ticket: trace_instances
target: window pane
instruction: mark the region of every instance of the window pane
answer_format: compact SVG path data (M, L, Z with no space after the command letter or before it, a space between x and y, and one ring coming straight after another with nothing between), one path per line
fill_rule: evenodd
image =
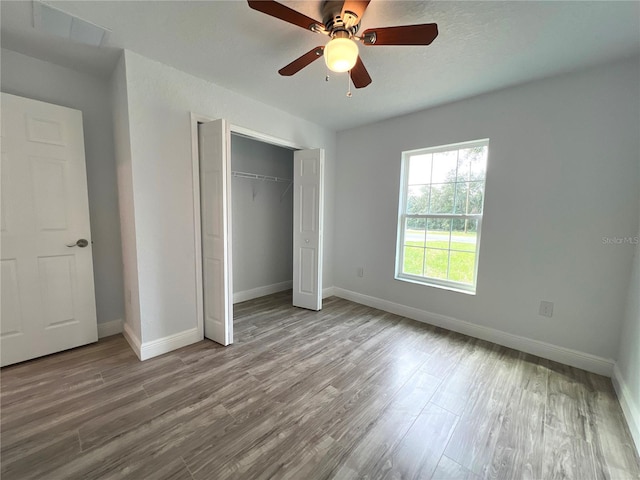
M462 182L456 184L455 213L462 214L477 214L482 213L483 201L484 182Z
M426 276L434 278L447 279L448 261L448 250L443 250L428 248L426 250Z
M460 214L464 214L468 213L467 211L469 199L468 195L469 193L469 182L462 182L455 185L456 191L454 212Z
M457 219L452 222L451 249L472 252L476 252L477 234L477 220L473 219L469 219L465 220L461 219Z
M458 165L458 181L473 181L484 180L486 170L487 148L485 145L480 147L475 147L459 150Z
M424 214L428 213L429 195L430 187L427 185L421 185L417 186L412 186L408 187L407 208L406 214Z
M468 208L466 213L471 214L477 214L482 213L483 207L484 186L484 182L471 182L468 184L469 194L469 199Z
M408 218L405 223L404 240L404 245L413 246L425 247L426 220L421 218Z
M458 161L457 182L470 181L471 163L472 159L469 154L471 149L461 149L458 153Z
M445 184L432 184L431 189L431 195L429 207L429 213L453 213L455 190L456 183L447 183Z
M439 219L428 219L427 224L427 247L435 248L448 249L449 247L451 220L437 218Z
M452 218L451 222L452 226L452 232L459 231L464 229L465 221L464 219L458 218Z
M418 275L423 276L424 254L424 249L418 247L404 246L403 273Z
M421 155L410 156L409 167L408 185L414 185L427 184L431 182L431 176L432 154L425 154Z
M450 280L469 284L472 284L475 270L475 253L460 252L452 251L450 253L449 275L448 277Z
M456 182L457 159L458 160L457 150L452 150L454 151L442 152L433 154L432 182L435 183Z

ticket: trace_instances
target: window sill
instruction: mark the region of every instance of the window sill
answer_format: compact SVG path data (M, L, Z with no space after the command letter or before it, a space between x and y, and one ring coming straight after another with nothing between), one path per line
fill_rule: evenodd
M395 280L419 285L427 287L431 287L474 296L476 295L476 289L473 287L466 288L461 286L459 286L454 283L435 283L426 279L424 280L416 278L397 275L394 276Z

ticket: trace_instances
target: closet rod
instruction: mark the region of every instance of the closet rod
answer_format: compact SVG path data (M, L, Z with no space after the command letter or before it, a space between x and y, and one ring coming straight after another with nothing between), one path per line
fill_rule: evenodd
M287 183L292 182L292 179L289 179L280 177L265 175L236 171L231 171L233 177L252 179L262 180L267 181Z

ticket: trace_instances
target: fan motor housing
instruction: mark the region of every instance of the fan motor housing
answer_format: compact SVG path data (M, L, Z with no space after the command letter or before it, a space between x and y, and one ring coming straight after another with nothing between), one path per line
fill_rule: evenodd
M323 22L327 31L331 32L332 37L337 32L342 31L347 32L350 36L355 35L359 28L360 20L353 12L345 12L344 19L342 15L342 7L345 2L338 0L327 0L322 4L321 11Z

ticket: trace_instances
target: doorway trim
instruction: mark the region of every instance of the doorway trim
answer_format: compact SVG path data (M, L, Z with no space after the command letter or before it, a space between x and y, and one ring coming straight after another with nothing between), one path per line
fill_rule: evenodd
M204 323L203 282L201 224L200 165L198 135L198 124L216 120L216 118L191 112L190 114L191 130L192 174L193 208L194 220L195 277L196 291L196 305L197 327L199 338L204 340ZM298 150L306 150L317 147L303 146L281 138L229 123L229 128L231 133L276 146ZM233 268L232 257L228 261L229 269ZM231 293L233 296L233 285Z

